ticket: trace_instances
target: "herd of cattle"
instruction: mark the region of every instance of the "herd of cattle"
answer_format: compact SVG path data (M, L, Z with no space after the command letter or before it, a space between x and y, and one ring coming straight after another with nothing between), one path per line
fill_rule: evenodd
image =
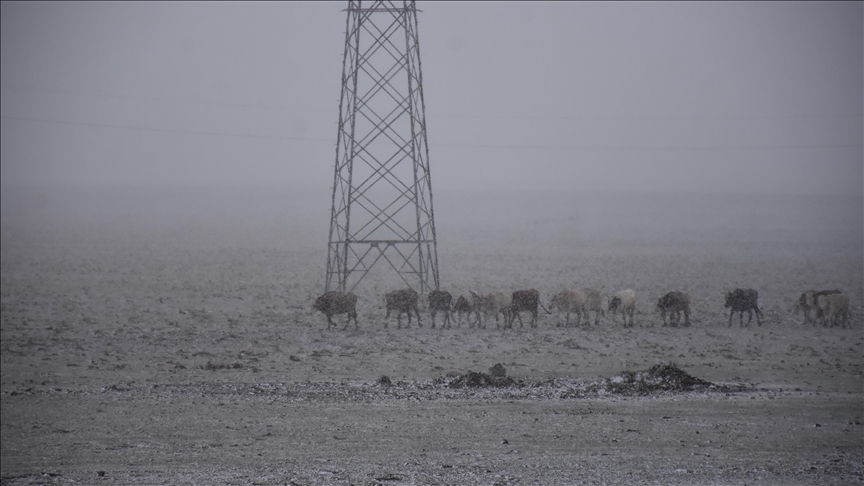
M486 328L483 318L495 317L496 328L511 328L516 318L523 327L522 312L531 313L530 327L537 327L539 308L552 314L541 301L537 289L512 291L496 291L483 295L470 290L458 296L455 301L449 291L433 290L426 297L434 329L436 313L444 313L442 327L451 328L451 313L457 313L457 325L461 328L463 316L467 316L468 327ZM565 326L570 326L570 316L575 313L577 326L581 326L583 317L590 326L590 313L594 312L594 325L599 324L600 317L607 313L621 313L624 327L632 327L637 300L634 291L629 289L616 292L607 300L601 291L589 287L575 290L563 290L551 298L549 307L566 314ZM821 322L825 326L847 326L849 319L849 298L839 290L804 291L793 307L794 314L804 313L805 323ZM327 315L328 329L334 324L331 318L339 314L347 314L346 328L352 319L357 327L356 295L351 292L328 291L316 299L313 308ZM418 326L422 326L419 309L420 297L413 289L392 291L383 296L382 303L386 308L384 327L388 325L391 313L396 313L397 327L401 328L401 315L406 313L409 328L413 314L417 318ZM664 326L678 327L683 313L683 327L690 326L690 297L686 292L672 291L660 297L655 306L662 318ZM739 313L739 325L743 327L743 313L748 312L748 326L756 313L757 322L761 327L762 313L758 305L758 291L751 289L737 289L725 294L725 307L730 309L729 327L735 313ZM811 311L815 312L816 319L811 318ZM667 312L670 317L668 325L666 318Z

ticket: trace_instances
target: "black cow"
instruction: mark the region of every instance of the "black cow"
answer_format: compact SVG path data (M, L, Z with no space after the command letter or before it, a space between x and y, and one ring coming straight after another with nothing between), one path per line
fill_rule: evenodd
M408 317L408 327L410 327L411 317L412 310L417 317L419 327L423 327L418 309L418 305L419 297L416 291L409 289L404 289L387 293L384 297L386 306L385 329L388 325L388 320L391 311L396 311L397 315L397 327L401 329L401 313L405 312Z
M513 292L512 297L512 302L510 308L510 319L507 327L512 328L513 321L518 318L520 322L520 327L523 327L520 312L526 311L531 313L532 319L530 323L530 327L537 327L538 310L538 306L540 302L539 292L534 288L527 290L518 290Z
M748 327L753 317L753 312L755 309L758 325L761 326L761 319L762 313L758 306L758 292L753 289L742 289L738 288L731 292L727 292L725 296L725 308L731 308L728 327L731 327L733 317L735 312L739 313L740 328L744 326L743 321L743 312L747 311L749 316L748 323Z
M666 326L666 312L670 312L670 326L677 327L680 320L680 315L683 311L685 320L684 327L690 327L690 321L689 317L690 313L690 297L686 292L674 291L666 294L658 300L656 307L663 319L663 325Z
M451 328L450 317L450 311L452 300L452 296L448 291L434 290L429 293L427 298L432 320L432 328L435 328L435 317L437 312L444 312L444 323L442 323L442 328L446 327Z
M331 318L334 315L347 313L346 328L353 317L356 329L358 327L356 307L357 299L356 295L351 292L328 291L316 299L312 309L322 312L326 315L328 322L328 331L332 325L335 325Z

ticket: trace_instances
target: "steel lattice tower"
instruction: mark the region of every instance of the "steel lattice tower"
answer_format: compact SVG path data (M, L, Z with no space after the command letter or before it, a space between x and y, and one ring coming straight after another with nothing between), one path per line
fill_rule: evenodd
M379 260L386 262L408 286L422 293L439 287L437 252L421 70L415 1L376 1L370 6L361 6L361 1L348 1L346 35L338 126L325 290L353 290Z

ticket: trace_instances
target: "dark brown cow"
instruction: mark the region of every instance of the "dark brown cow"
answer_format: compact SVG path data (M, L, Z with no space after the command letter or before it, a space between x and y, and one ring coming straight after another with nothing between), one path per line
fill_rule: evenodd
M520 322L520 329L523 325L520 313L524 311L531 313L532 317L530 324L532 328L537 327L538 309L540 298L538 290L532 288L528 290L518 290L513 292L512 297L512 302L510 308L510 318L507 327L512 328L513 321L518 318Z
M747 311L749 316L748 321L748 327L752 319L755 309L758 325L761 326L761 319L762 313L758 306L758 292L753 289L742 289L738 288L731 292L727 292L725 296L725 308L731 308L728 327L731 327L733 317L735 312L739 312L739 319L740 327L744 327L743 320L743 312Z
M435 317L437 312L444 312L444 321L442 324L442 328L446 327L451 328L450 317L450 311L452 300L452 295L446 291L434 290L429 293L427 298L432 320L432 328L435 328Z
M401 313L405 312L408 317L408 322L407 327L410 327L411 317L412 310L417 317L419 327L423 327L418 309L419 296L416 291L409 289L404 289L388 293L384 296L386 305L385 328L388 326L388 320L391 311L395 311L397 315L397 327L401 330Z
M667 327L666 316L666 312L670 312L670 326L677 327L680 320L680 314L683 312L685 320L684 327L690 327L690 321L689 317L690 313L690 296L685 292L674 291L666 294L658 300L656 308L660 312L663 319L663 325Z
M316 299L312 309L322 312L326 315L328 322L328 331L332 325L335 325L331 318L334 315L347 313L346 328L353 317L356 329L358 327L356 307L357 298L355 294L348 292L328 291Z

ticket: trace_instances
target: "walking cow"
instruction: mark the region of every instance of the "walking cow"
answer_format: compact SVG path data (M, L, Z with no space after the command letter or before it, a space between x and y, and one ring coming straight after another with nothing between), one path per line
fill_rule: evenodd
M512 302L510 310L510 318L508 327L512 327L513 322L517 317L520 322L520 327L523 326L520 313L524 311L531 313L532 319L529 325L533 328L537 328L538 310L540 303L540 296L537 290L532 288L528 290L522 290L514 291L512 295Z
M348 315L345 327L347 327L353 317L356 329L358 327L356 307L357 299L356 295L351 292L328 291L316 299L313 305L313 309L321 312L326 315L328 322L328 331L332 325L335 325L331 318L334 315L346 313Z
M407 327L410 327L411 317L412 310L417 317L419 327L423 327L418 309L419 296L416 291L409 289L404 289L387 293L384 297L386 306L385 325L385 329L388 325L388 320L391 311L395 311L397 316L397 327L401 330L401 313L406 313L408 317L408 322Z
M666 312L670 312L670 321L669 325L673 327L677 327L680 320L680 315L683 311L685 321L683 327L690 327L690 296L685 292L673 291L666 294L658 300L656 307L663 319L663 325L667 327L666 316Z
M503 314L504 322L504 327L506 328L510 319L510 311L513 300L513 293L510 291L493 291L482 298L481 305L483 311L487 316L494 315L496 320L496 329L499 328L498 314Z
M471 313L475 313L477 318L477 327L481 327L481 316L480 316L482 296L475 292L469 290L459 296L456 301L452 309L458 313L458 326L461 327L462 314L467 313L468 315L468 321L469 327L475 327L471 322Z
M834 293L825 295L819 297L817 303L822 312L823 326L828 326L829 324L833 327L838 324L845 328L849 319L849 299L844 293Z
M565 326L569 328L569 319L571 313L576 313L577 317L576 327L581 326L581 321L586 299L584 292L573 290L563 290L552 297L550 303L550 307L557 309L558 312L566 312L566 317ZM586 315L586 320L589 320Z
M842 293L841 291L836 289L831 290L808 290L802 293L795 303L793 309L793 313L797 315L800 311L804 313L804 325L812 321L815 326L816 320L810 319L810 311L815 309L817 320L821 320L823 316L822 309L819 307L818 302L819 298L826 295Z
M739 319L740 327L744 327L743 320L743 312L747 311L749 316L747 326L752 321L753 313L755 310L758 324L761 327L761 319L762 313L758 306L758 292L753 289L742 289L738 288L731 292L727 292L725 296L725 308L731 308L728 327L731 327L733 317L735 312L739 312Z
M437 312L444 312L444 321L442 324L442 328L446 327L451 328L450 319L450 311L452 300L452 296L448 291L434 290L428 294L428 304L430 311L433 330L435 327L435 317Z
M614 316L615 311L621 311L624 327L627 327L627 317L629 314L630 320L629 327L633 327L633 323L635 307L637 301L634 290L626 289L615 293L609 302L608 309Z
M603 307L604 295L600 290L592 288L587 288L583 287L576 291L584 293L585 299L583 309L585 315L590 321L590 312L594 310L595 314L594 326L598 325L601 316L605 316L605 310Z

